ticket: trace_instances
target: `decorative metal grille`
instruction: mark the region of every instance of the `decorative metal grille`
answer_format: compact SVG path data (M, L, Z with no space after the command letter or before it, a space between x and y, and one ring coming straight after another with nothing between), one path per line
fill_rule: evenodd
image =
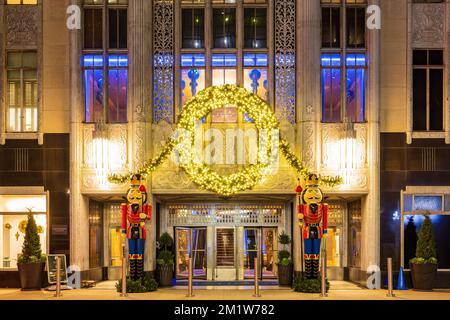
M170 205L168 208L168 225L173 226L208 225L258 226L277 226L282 224L284 220L284 210L282 205L225 205L203 204L197 204L187 205L182 204L178 205Z
M296 17L296 9L295 0L275 0L275 77L276 107L277 115L280 120L285 119L291 123L295 123L296 109L295 99L296 69Z
M174 32L174 0L154 0L153 12L154 16L153 31L153 92L154 120L156 123L165 120L172 124L174 117Z
M331 203L333 204L329 204L328 217L328 225L331 226L341 227L343 224L343 217L346 209L344 204L336 203Z

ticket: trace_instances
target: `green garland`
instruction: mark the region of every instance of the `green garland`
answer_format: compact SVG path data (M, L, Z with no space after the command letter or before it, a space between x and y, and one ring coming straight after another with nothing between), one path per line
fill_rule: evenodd
M269 168L269 163L262 163L259 158L257 163L248 166L236 173L226 176L222 176L213 170L205 163L198 164L194 162L193 143L195 135L195 125L197 120L207 116L215 109L230 104L236 106L239 111L247 113L254 121L255 125L259 130L263 129L270 130L278 129L278 123L273 112L268 104L257 96L236 85L226 85L219 87L210 87L200 92L184 106L180 115L177 126L177 130L185 130L191 134L190 152L185 152L184 148L180 148L180 157L184 160L180 162L180 167L199 188L223 195L229 196L244 191L251 190L263 179L265 169ZM144 164L136 173L141 174L144 179L161 165L170 155L179 144L183 142L183 138L170 138L157 156ZM304 178L311 173L295 155L290 148L286 140L280 138L280 149L290 165ZM112 174L108 176L108 181L115 184L124 184L129 178L132 173L122 175ZM342 177L320 177L323 184L334 187L342 183ZM272 149L268 148L267 155L270 159Z

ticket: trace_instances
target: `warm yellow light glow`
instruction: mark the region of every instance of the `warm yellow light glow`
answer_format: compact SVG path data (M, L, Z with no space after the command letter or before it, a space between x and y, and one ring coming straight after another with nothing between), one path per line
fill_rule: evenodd
M44 213L47 212L47 204L46 195L0 195L0 212L11 213L22 213L26 212L30 209L34 212Z
M178 133L186 133L177 139L170 138L159 155L154 158L135 173L141 174L144 178L159 167L178 146L179 160L179 165L191 180L201 188L222 195L230 196L243 191L252 190L265 176L273 161L272 146L272 136L271 132L279 130L279 125L276 117L270 106L265 101L241 87L229 84L218 87L213 86L202 91L183 106L182 111L179 117L177 127ZM198 120L206 117L214 110L229 105L235 106L239 112L246 113L254 122L255 127L268 133L266 139L265 148L261 147L263 141L259 140L258 147L259 151L257 162L248 166L236 173L226 176L222 176L213 170L205 163L198 163L195 154L195 135ZM290 165L301 175L305 176L311 173L291 150L286 140L280 139L280 149ZM340 177L321 177L322 182L327 185L334 186L342 182ZM115 183L125 183L130 175L113 175L108 176L109 181Z

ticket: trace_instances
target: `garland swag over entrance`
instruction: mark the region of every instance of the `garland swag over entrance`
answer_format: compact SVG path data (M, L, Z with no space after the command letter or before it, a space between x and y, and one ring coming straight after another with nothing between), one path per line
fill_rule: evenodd
M173 151L177 149L179 156L179 166L196 185L201 189L225 196L230 196L244 191L251 190L260 183L273 162L272 147L272 132L279 129L279 124L274 113L266 102L257 96L236 85L225 85L219 87L215 86L207 88L199 93L183 106L176 128L176 137L169 138L158 155L146 163L134 173L140 174L144 179L166 161ZM225 176L220 175L204 162L199 163L195 158L195 128L198 121L208 116L214 109L221 108L226 105L233 105L241 112L246 114L253 120L256 127L259 131L264 130L269 133L264 141L259 141L258 148L265 147L264 152L258 152L258 158L256 163L247 166L238 172ZM288 142L280 136L279 141L279 149L290 165L300 176L307 177L313 172L305 167L301 161L291 149ZM323 184L333 187L342 184L342 177L321 176L320 179ZM108 176L109 183L122 184L128 180L132 173L122 175L112 174Z

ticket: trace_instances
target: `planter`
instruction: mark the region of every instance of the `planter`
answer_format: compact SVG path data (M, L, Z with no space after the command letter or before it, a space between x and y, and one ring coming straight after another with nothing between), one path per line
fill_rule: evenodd
M293 276L292 271L292 265L284 266L280 264L278 264L278 277L279 285L284 286L292 286L292 280Z
M162 287L172 286L173 272L173 265L158 265L157 273L158 273L159 286Z
M20 277L21 287L23 291L39 290L42 288L42 284L45 265L45 263L39 263L18 264L19 276Z
M434 281L436 277L437 273L437 264L411 264L411 273L414 290L418 290L429 291L433 290L434 285Z

